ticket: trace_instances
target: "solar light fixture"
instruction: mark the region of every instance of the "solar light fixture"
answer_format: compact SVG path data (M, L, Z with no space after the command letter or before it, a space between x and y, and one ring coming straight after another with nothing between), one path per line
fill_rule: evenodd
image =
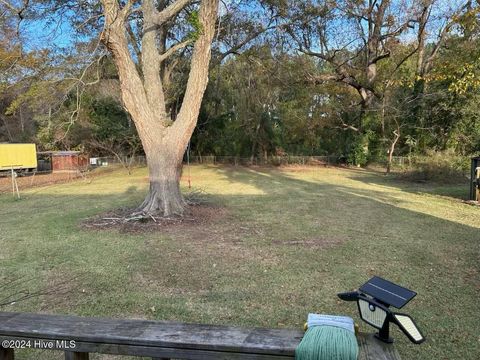
M358 291L341 293L338 294L339 298L345 301L356 301L361 319L370 325L379 330L375 336L380 340L387 343L394 342L389 333L389 323L395 323L410 340L412 342L416 344L422 343L425 339L418 327L410 316L406 314L393 312L390 308L390 306L400 309L416 296L416 292L410 290L379 277L375 276L360 287Z

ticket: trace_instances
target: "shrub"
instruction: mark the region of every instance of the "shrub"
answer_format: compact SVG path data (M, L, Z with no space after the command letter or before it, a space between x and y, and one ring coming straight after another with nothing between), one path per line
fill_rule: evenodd
M470 164L470 157L457 155L452 151L433 152L433 151L425 155L417 155L412 157L411 166L403 172L402 177L408 180L415 181L429 181L441 183L463 183L469 178Z
M351 142L350 147L347 151L346 161L348 165L363 166L367 165L368 159L368 139L369 133L363 135L355 137Z

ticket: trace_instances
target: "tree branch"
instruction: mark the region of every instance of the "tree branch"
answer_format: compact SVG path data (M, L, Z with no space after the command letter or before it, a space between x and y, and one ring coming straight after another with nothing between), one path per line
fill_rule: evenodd
M123 8L122 9L122 14L124 18L128 17L132 12L132 6L140 0L127 0L127 1Z
M23 0L23 4L22 7L17 8L9 2L5 0L0 0L0 3L4 4L7 8L9 10L17 15L21 19L19 20L23 20L23 12L27 9L30 0Z
M139 65L141 62L141 50L139 46L138 41L129 22L127 22L126 25L126 30L128 35L130 39L130 42L135 53L137 57Z
M192 43L192 40L191 39L187 39L187 40L181 42L174 45L167 50L162 54L160 56L160 62L162 62L164 61L170 56L177 51L187 46Z
M385 58L391 57L390 56L390 51L386 50L388 51L375 57L369 61L368 65L375 64L379 61Z
M437 43L434 46L430 54L426 60L424 64L424 68L423 71L424 73L428 73L436 56L444 41L450 29L453 25L453 22L448 23L450 24L446 24L439 34Z
M171 4L161 11L156 13L152 20L157 25L161 25L176 15L184 8L188 5L194 1L192 0L177 0Z
M7 8L8 9L13 12L16 13L18 12L18 9L14 6L8 2L4 0L0 0L0 3L4 4Z
M176 120L168 130L173 136L173 141L177 143L177 158L181 159L195 127L198 119L198 112L200 108L204 92L208 82L208 72L211 53L211 45L215 32L215 25L218 13L218 0L202 0L199 12L199 21L202 28L202 31L195 43L192 56L190 71L182 104Z
M255 31L251 31L247 37L238 43L234 45L229 49L225 52L221 53L214 59L215 63L219 63L223 61L228 55L234 54L238 54L238 51L247 44L255 39L264 33L271 30L283 27L287 28L289 24L273 25L277 16L272 16L269 20L266 26L262 26ZM292 24L294 20L289 23Z

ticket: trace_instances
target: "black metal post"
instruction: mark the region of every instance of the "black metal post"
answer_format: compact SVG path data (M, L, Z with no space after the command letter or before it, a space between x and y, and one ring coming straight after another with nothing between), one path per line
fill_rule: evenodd
M478 183L479 179L477 179L476 174L476 170L480 165L480 157L475 157L471 159L471 174L470 189L470 193L469 200L478 201L477 196L477 188L479 185Z
M388 319L386 319L381 329L375 335L376 338L383 342L388 343L393 343L393 339L389 336L389 328L390 320Z

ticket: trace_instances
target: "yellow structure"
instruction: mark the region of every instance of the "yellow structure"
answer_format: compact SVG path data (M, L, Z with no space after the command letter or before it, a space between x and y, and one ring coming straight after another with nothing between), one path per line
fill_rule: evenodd
M36 144L0 144L0 170L9 170L13 168L14 170L31 169L35 169L37 166Z

